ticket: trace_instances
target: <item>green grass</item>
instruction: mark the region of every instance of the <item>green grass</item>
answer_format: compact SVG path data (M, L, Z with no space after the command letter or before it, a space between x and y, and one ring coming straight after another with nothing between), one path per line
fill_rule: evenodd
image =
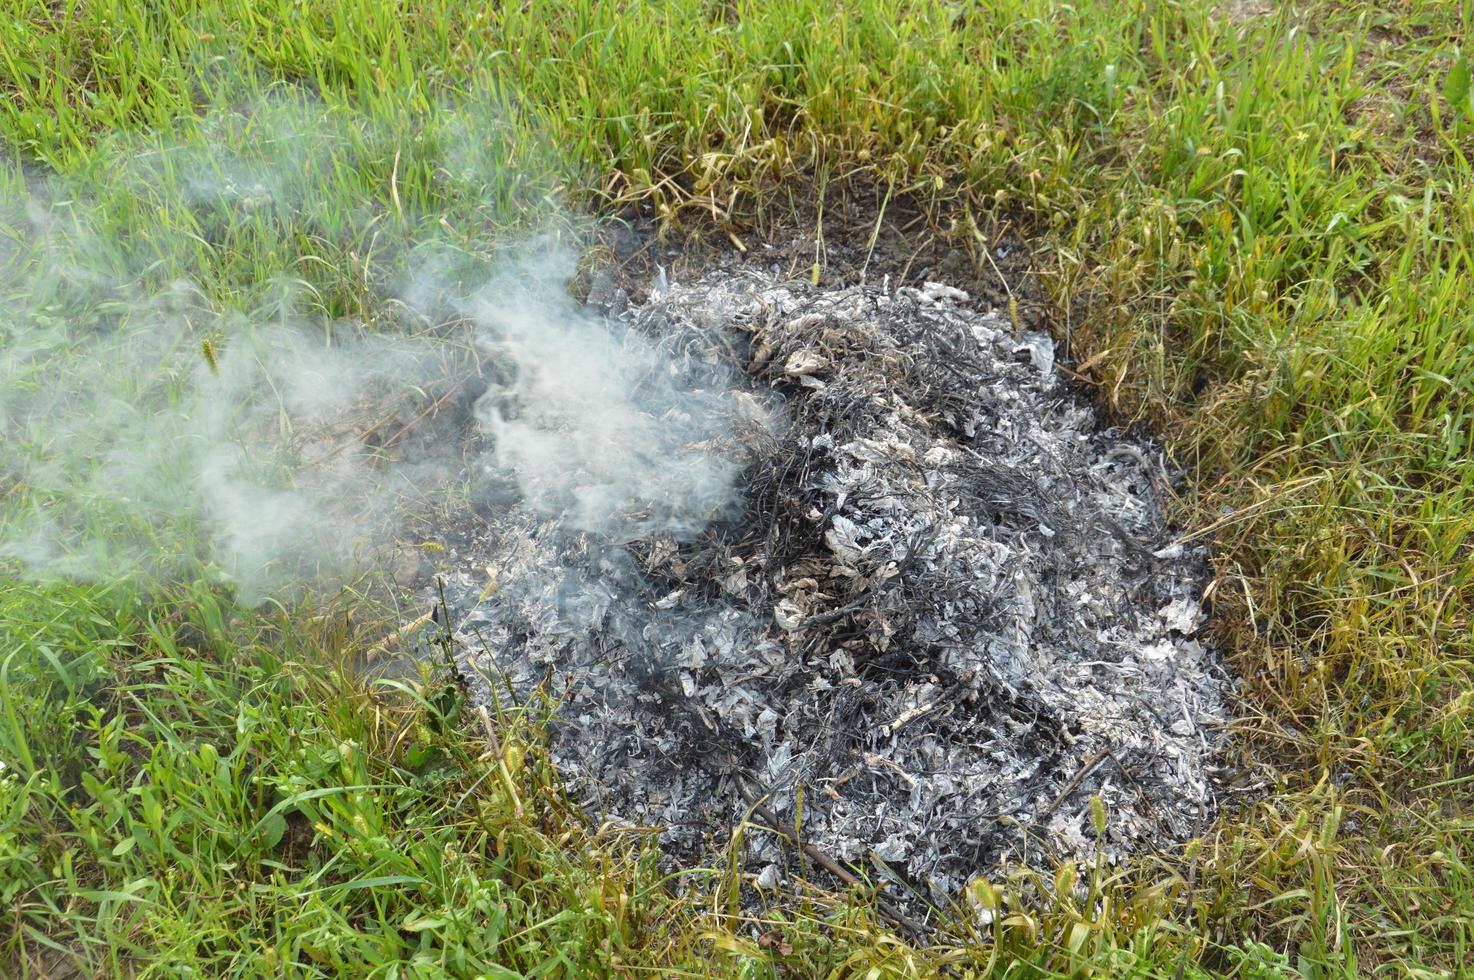
M251 306L261 284L289 268L311 288L304 316L370 316L390 266L362 262L366 219L403 226L443 212L459 240L480 243L537 208L551 187L594 209L648 200L674 229L715 226L741 235L787 202L794 177L891 188L929 207L938 226L987 261L976 225L1008 220L1030 237L1058 331L1110 409L1156 426L1193 479L1178 515L1216 542L1215 617L1246 696L1234 756L1267 791L1221 818L1199 844L1096 881L1107 902L1075 906L1018 900L1000 931L911 950L856 907L805 910L777 928L795 948L786 959L732 921L711 879L678 901L633 841L595 836L564 815L525 718L528 754L509 785L487 775L483 736L438 724L434 697L366 686L333 665L373 630L336 632L308 613L278 623L230 609L201 586L145 597L123 587L5 582L0 863L14 973L75 958L86 972L339 973L496 975L489 965L566 975L647 967L770 976L769 961L791 960L792 975L1004 970L1017 958L1021 975L1179 970L1440 975L1461 969L1474 942L1474 682L1469 607L1474 595L1474 212L1469 203L1474 124L1448 81L1474 13L1466 3L1304 4L1268 12L1199 3L732 3L539 0L504 6L440 3L46 3L9 0L0 22L0 133L17 156L96 190L89 219L134 229L121 269L152 282L189 274L221 305ZM347 162L302 184L308 208L260 225L170 204L151 177L118 181L116 164L156 141L201 148L220 109L310 90ZM472 187L441 186L434 163L453 145L473 147ZM434 120L487 112L457 143Z
M474 779L486 762L465 755L466 744L415 730L411 711L378 718L383 700L347 686L323 656L332 652L289 633L257 637L227 623L228 613L206 591L174 597L168 622L142 610L114 609L110 595L67 592L26 596L23 608L46 622L9 621L43 655L28 664L8 658L5 751L16 771L5 784L5 880L13 927L11 974L51 975L61 951L106 974L141 970L265 976L296 962L329 975L363 974L369 965L400 960L412 976L438 968L465 975L551 968L603 943L622 950L627 934L655 943L672 920L671 903L662 901L653 870L613 851L566 859L557 819L548 817L546 830L513 818L512 793L536 794L538 775L519 767L506 787ZM412 772L389 761L402 754L405 737L447 753ZM650 898L613 911L604 892L614 880L651 890ZM442 721L428 703L419 725ZM259 654L242 662L243 644Z

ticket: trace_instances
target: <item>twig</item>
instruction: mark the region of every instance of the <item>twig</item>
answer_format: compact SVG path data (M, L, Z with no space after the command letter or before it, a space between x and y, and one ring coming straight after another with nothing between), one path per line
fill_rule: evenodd
M381 451L388 448L408 431L431 414L437 412L453 397L460 392L456 389L451 389L436 400L413 419L404 425L378 447Z
M1195 888L1201 855L1200 851L1193 854L1184 891L1184 895L1190 916L1193 910L1193 892ZM1183 980L1190 944L1184 944L1183 948L1173 975L1173 980Z
M513 804L514 814L518 819L522 819L524 815L523 805L507 766L500 742L495 732L493 724L485 705L479 705L478 712L495 758L495 768Z
M881 726L881 730L886 736L893 735L906 725L924 716L943 708L949 707L962 699L973 690L966 685L973 680L975 672L970 671L959 678L953 687L926 704L908 709L888 724Z
M1111 755L1109 748L1103 748L1088 758L1074 776L1069 779L1061 791L1052 802L1045 807L1035 818L1036 822L1042 821L1055 811L1078 787L1085 777L1093 770L1106 758Z
M380 654L386 652L391 644L397 640L411 633L433 619L436 614L436 609L432 607L430 611L406 623L366 650L364 656L366 661L371 661Z
M917 784L915 779L894 761L875 754L867 754L862 757L866 764L872 767L882 767L890 769L899 775L908 788L914 789Z
M938 704L937 699L925 704L911 708L905 711L890 723L882 726L882 732L887 735L893 734L909 722L934 710Z
M792 832L785 830L775 814L762 801L762 797L738 780L739 791L749 804L753 812L767 825L766 829L791 843L797 844L801 851L816 864L852 888L863 887L864 883L822 850L810 842L796 840ZM890 901L878 893L875 898L878 911L894 925L918 937L926 935L926 928L908 917Z

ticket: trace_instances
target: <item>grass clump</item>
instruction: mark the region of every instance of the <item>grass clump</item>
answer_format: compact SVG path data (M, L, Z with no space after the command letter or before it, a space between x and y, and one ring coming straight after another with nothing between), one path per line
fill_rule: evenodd
M672 898L639 835L596 835L563 806L539 745L536 711L509 712L499 719L501 758L459 731L460 696L453 685L366 683L342 662L352 641L338 617L298 615L290 624L237 614L204 589L130 606L105 591L37 590L9 595L0 750L9 761L0 809L0 882L7 904L6 976L173 974L229 975L582 976L640 962L678 972L691 962L697 909Z
M1161 975L1201 968L1250 974L1453 973L1468 961L1474 894L1470 847L1474 689L1470 653L1474 296L1467 55L1470 10L1451 4L1076 3L668 3L543 0L496 8L411 0L387 7L349 0L310 5L17 2L0 22L0 134L27 161L99 180L116 134L184 129L233 86L303 85L332 112L353 107L375 132L408 133L438 103L493 91L511 108L471 136L560 152L532 172L580 200L611 207L648 202L671 228L714 225L741 238L787 203L798 180L868 181L925 205L934 226L989 260L984 227L1004 221L1026 232L1076 370L1122 418L1150 421L1194 479L1178 515L1217 544L1214 612L1245 689L1238 761L1262 791L1187 851L1095 879L1098 900L1079 906L1030 900L1038 881L989 886L1000 927L918 951L892 938L864 953L865 920L844 920L803 968L926 970L1101 970ZM6 664L6 886L18 911L9 948L22 962L50 942L95 970L126 971L144 951L171 950L179 963L244 970L243 922L286 962L328 973L307 948L403 964L422 954L564 971L613 959L726 969L700 950L777 960L772 947L660 896L641 857L580 858L581 838L514 819L491 779L466 798L475 816L427 802L391 749L421 705L389 709L323 674L318 653L288 624L231 648L221 625L184 651L176 632L208 606L198 594L143 604L85 586L12 586L6 602L16 629ZM371 296L352 234L330 221L265 264L304 254L334 316L360 313ZM314 206L397 221L408 185L435 199L436 170L398 171L391 140L372 167ZM475 882L508 917L499 944L452 937L449 911ZM181 270L228 289L254 278L253 245L193 251ZM642 906L638 928L593 913L594 881ZM515 210L543 207L513 166L490 181ZM255 699L294 720L239 732L235 707ZM296 797L275 852L258 839L274 807ZM141 219L124 204L119 222L187 234L175 214ZM348 853L357 815L390 852ZM461 764L481 754L446 731L435 744ZM501 865L487 820L523 848ZM212 777L247 759L265 783ZM789 923L802 956L819 928ZM307 934L340 928L346 954ZM305 811L339 837L291 825ZM118 692L93 709L88 690Z
M53 614L54 624L10 618L12 633L30 633L27 645L7 658L3 750L15 769L6 782L5 888L12 932L9 975L45 975L70 957L106 973L179 970L217 975L272 975L294 963L309 973L365 975L392 962L412 976L433 969L464 975L577 968L572 958L601 948L628 954L628 944L659 944L666 918L680 909L660 899L612 902L627 855L605 849L606 875L563 857L575 830L552 817L514 821L507 794L521 791L536 812L535 761L516 768L518 786L476 779L486 762L466 755L470 742L450 738L444 700L405 699L395 708L332 666L333 652L302 634L237 621L206 591L170 597L167 620L149 608L113 609L108 596L32 593L6 611ZM633 875L647 889L654 878L649 865ZM418 766L405 761L408 741L416 741Z

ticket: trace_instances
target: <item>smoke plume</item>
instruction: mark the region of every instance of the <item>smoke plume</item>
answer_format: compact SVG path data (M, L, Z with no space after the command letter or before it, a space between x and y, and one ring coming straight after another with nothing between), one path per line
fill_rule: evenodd
M466 482L493 507L521 502L571 528L621 539L656 531L691 534L732 505L734 471L708 448L723 437L731 401L727 377L583 311L568 295L577 253L548 199L548 173L529 175L489 109L444 110L408 125L374 123L290 94L241 110L216 110L184 137L115 144L87 174L43 177L13 170L0 196L0 560L32 576L99 580L209 576L233 584L248 602L304 582L336 582L378 563L412 508L447 504ZM542 230L509 249L506 227L532 207L543 213Z
M564 284L577 259L567 247L546 237L526 243L516 256L503 262L472 292L446 294L446 279L432 271L416 280L407 299L437 319L455 314L474 323L478 355L492 368L487 388L475 403L475 415L489 446L479 465L486 492L514 499L569 528L615 543L659 533L688 537L730 508L738 465L716 451L727 438L735 409L731 371L713 361L664 349L654 339L591 313L571 299Z

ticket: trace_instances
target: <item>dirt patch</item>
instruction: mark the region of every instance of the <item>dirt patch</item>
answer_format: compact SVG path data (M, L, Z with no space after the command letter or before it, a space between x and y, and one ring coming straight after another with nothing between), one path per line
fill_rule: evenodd
M699 225L680 237L662 237L652 215L635 209L602 227L597 240L604 258L580 286L599 305L613 290L623 290L633 304L647 300L651 286L661 280L691 282L717 269L761 271L783 281L808 281L811 285L833 288L861 285L920 286L929 281L945 282L968 293L970 306L1016 310L1020 329L1044 330L1047 322L1047 304L1031 273L1031 249L1006 220L975 212L970 219L976 234L958 228L968 217L955 214L943 219L907 195L887 194L882 188L853 186L830 191L821 202L811 187L796 191L795 203L761 223L733 231Z

